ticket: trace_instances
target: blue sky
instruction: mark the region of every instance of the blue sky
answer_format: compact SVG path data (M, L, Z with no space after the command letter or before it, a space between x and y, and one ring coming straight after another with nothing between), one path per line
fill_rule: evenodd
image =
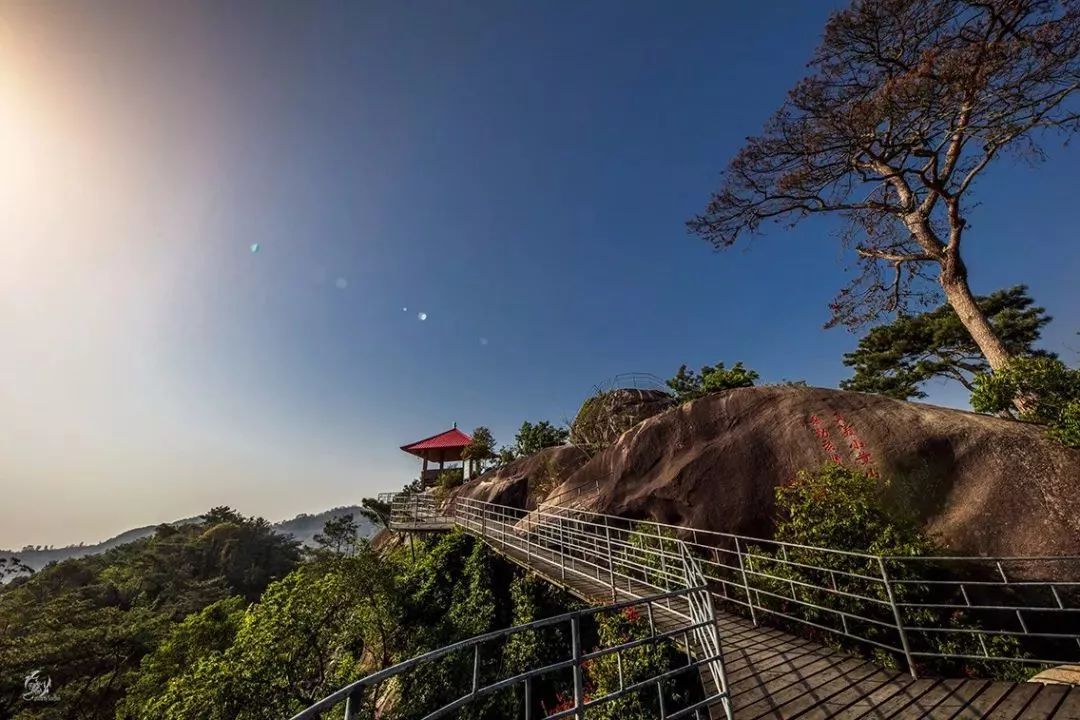
M397 446L449 427L487 425L505 443L523 419L568 420L593 386L628 370L668 376L680 365L742 360L769 380L796 379L831 387L846 375L839 359L858 339L844 330L821 330L848 261L825 220L771 229L749 246L718 254L684 231L745 136L756 132L802 73L833 3L752 4L607 2L571 3L88 3L6 4L0 10L0 151L13 160L0 179L0 239L8 256L0 272L0 327L9 341L0 363L0 472L11 499L0 511L0 547L99 539L136 525L190 516L218 503L275 519L343 504L404 484L416 466ZM1080 323L1074 201L1077 150L1051 143L1051 160L1035 166L1006 158L980 183L966 251L976 293L1024 282L1055 317L1043 344L1075 362ZM931 387L931 402L965 407L962 388Z

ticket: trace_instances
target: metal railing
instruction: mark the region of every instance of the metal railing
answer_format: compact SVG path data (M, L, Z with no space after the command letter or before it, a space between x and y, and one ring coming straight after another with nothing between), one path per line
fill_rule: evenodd
M542 565L565 580L567 573L607 585L613 600L621 593L634 597L686 586L687 578L679 554L683 546L697 561L713 600L748 617L756 626L762 619L786 627L801 627L841 637L904 658L910 673L917 677L922 664L938 674L990 672L989 663L1061 664L1080 659L1080 557L897 557L830 549L600 514L576 508L545 506L532 511L457 497L437 513L531 565Z
M445 504L428 491L421 493L404 493L394 496L391 501L391 509L390 522L392 528L401 529L444 529L455 526L455 519L452 513L443 508Z
M471 680L465 693L447 702L438 701L437 707L425 708L424 720L433 720L451 715L465 706L516 687L521 689L521 717L530 720L534 717L533 688L542 680L569 671L571 678L567 705L541 716L546 720L571 717L582 720L587 710L634 693L656 692L658 716L662 720L676 720L680 718L708 719L708 707L723 703L731 717L726 687L704 688L701 698L684 703L682 707L672 708L664 686L682 676L722 662L718 644L714 645L713 654L695 658L687 649L685 663L643 678L626 677L623 656L638 649L682 642L685 649L691 646L690 638L715 629L715 619L707 608L691 621L663 626L659 619L670 617L669 607L682 605L693 606L704 590L702 586L686 588L650 597L632 599L600 607L593 607L480 635L431 651L371 674L340 689L294 716L291 720L313 720L344 702L344 720L355 720L369 708L373 711L381 688L438 663L456 659L471 670ZM568 657L504 677L483 677L482 653L490 653L492 644L505 644L517 635L563 627L569 638ZM648 621L648 635L589 650L583 645L583 624L607 613L635 611L640 607ZM586 669L589 664L608 657L614 657L618 681L617 689L598 695L586 696Z

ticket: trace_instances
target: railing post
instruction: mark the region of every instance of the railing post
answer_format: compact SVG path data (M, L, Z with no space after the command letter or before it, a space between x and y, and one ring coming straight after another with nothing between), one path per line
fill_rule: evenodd
M609 569L609 583L611 591L612 602L617 602L617 597L614 576L614 564L610 530L608 518L604 516L605 533L607 550L607 557Z
M879 555L877 558L888 600L893 612L894 618L909 671L913 679L918 679L917 671L913 661L907 637L899 610L895 600L883 558Z
M658 543L661 574L663 578L665 590L670 590L670 585L668 581L668 577L663 539L660 528L660 526L657 522L656 529Z
M563 524L563 517L560 513L557 517L558 519L558 526L560 549L560 569L561 579L565 581L566 572L565 542Z
M756 627L758 626L751 593L750 591L742 553L740 547L739 538L735 536L735 548L738 560L741 574L753 625Z
M575 719L584 720L584 686L583 671L581 665L581 641L580 618L577 614L571 617L571 633L573 668L574 697Z
M344 720L358 720L362 703L362 693L355 692L349 695L346 699L344 714Z

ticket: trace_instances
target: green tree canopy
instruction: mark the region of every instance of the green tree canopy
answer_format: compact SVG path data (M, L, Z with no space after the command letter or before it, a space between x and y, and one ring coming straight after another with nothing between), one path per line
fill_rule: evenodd
M1047 425L1049 436L1070 447L1080 447L1080 370L1068 368L1063 362L1053 357L1037 356L1016 358L1002 369L976 377L971 402L975 411L993 413L1005 411L1014 405L1017 397L1029 399L1019 420Z
M349 513L334 517L326 521L323 532L314 535L313 540L318 547L317 552L333 556L345 556L355 554L359 540L358 532L359 527L355 521L353 515Z
M215 508L198 523L162 527L152 536L119 546L101 554L54 563L16 584L0 587L0 717L113 719L119 702L140 673L140 660L168 636L172 627L184 618L233 595L242 606L258 598L269 583L292 572L301 558L297 542L274 532L262 518L247 518L227 508ZM41 707L28 707L20 698L24 676L37 669L44 669L54 683L61 701Z
M466 446L462 452L462 458L465 460L484 460L490 458L494 455L495 440L490 430L484 426L479 426L473 431L470 443Z
M675 376L665 382L674 393L677 402L683 402L725 390L753 386L759 378L759 374L755 371L745 368L741 361L726 369L723 362L713 366L705 365L697 372L688 369L685 364L680 367Z
M391 507L389 503L381 501L376 498L369 498L361 499L360 514L374 525L385 528L389 526Z
M517 457L523 457L534 454L547 447L558 446L566 443L569 432L566 428L558 427L543 419L535 424L527 421L523 422L515 438Z
M944 304L930 312L900 317L888 324L876 327L860 340L856 350L844 355L843 364L854 369L854 376L839 383L843 389L884 395L904 399L926 397L920 386L934 377L956 380L970 391L974 389L974 376L987 371L989 364L950 304ZM1042 307L1035 306L1024 284L976 298L980 308L1009 352L1015 356L1033 353L1032 346L1039 338L1041 330L1051 319Z

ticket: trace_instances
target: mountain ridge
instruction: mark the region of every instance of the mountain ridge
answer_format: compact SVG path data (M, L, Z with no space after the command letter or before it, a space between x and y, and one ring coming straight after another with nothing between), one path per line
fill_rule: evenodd
M98 543L70 545L60 547L38 546L42 549L16 550L0 549L0 558L15 557L36 572L52 562L104 553L111 549L152 535L160 525L179 526L197 522L201 516L194 516L169 522L132 528ZM271 524L272 529L279 534L292 536L306 546L313 545L313 536L321 531L326 521L332 518L351 513L359 526L359 534L363 537L371 537L377 531L369 521L360 514L360 505L338 506L315 514L301 513L289 519L279 521Z

